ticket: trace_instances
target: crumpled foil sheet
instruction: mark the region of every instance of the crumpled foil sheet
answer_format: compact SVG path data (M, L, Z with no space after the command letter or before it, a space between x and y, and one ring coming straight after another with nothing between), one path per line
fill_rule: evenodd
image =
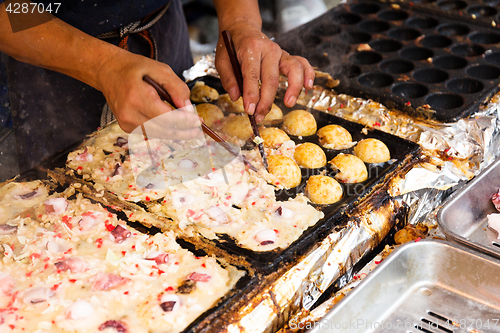
M338 302L339 298L358 283L360 279L351 279L352 274L345 274L356 263L376 247L394 224L390 215L402 207L409 207L408 224L424 223L433 229L433 237L443 237L436 225L436 213L449 194L460 187L494 161L499 154L500 94L496 95L476 113L469 117L453 123L441 123L431 120L417 119L395 110L389 110L379 103L334 92L335 80L324 73L317 72L317 81L326 81L326 84L316 85L314 89L301 93L298 103L365 125L368 129L372 128L381 130L417 143L423 148L423 162L414 166L402 180L393 183L390 189L390 206L372 210L351 219L347 228L332 233L313 250L308 253L262 293L259 304L250 303L241 311L242 315L238 321L229 325L225 330L232 333L243 332L274 332L288 324L281 332L298 331L291 327L290 323L317 321ZM313 311L309 311L322 293L342 275L344 280L341 284L350 283ZM203 65L184 76L190 80L210 73L215 76L213 58L207 58ZM284 78L279 85L281 93L287 88L287 82ZM363 274L367 275L371 269L367 268Z

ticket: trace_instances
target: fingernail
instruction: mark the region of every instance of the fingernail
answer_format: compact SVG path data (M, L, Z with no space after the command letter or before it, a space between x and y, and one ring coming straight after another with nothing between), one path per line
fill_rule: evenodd
M192 104L190 100L186 100L184 103L184 106L187 111L194 112L194 109Z
M248 114L253 115L255 111L256 105L255 103L250 103L248 106L247 114L248 112Z
M230 89L228 93L232 101L236 101L237 97L237 93L238 93L237 89L233 87L233 88Z
M294 106L296 102L297 98L294 96L290 96L287 100L287 105L290 107Z
M313 83L315 82L311 79L309 79L307 83L308 88L311 89L313 88Z

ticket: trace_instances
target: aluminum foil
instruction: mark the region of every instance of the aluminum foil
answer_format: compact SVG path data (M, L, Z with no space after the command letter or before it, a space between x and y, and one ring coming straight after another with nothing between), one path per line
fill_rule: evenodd
M226 327L227 332L275 332L288 323L282 331L297 331L301 327L292 324L318 321L351 288L373 269L376 257L354 280L349 272L353 265L373 250L394 225L394 212L404 207L409 207L407 218L409 224L424 223L432 229L432 237L442 237L435 218L436 212L447 196L481 171L499 155L499 131L500 94L496 95L474 115L453 123L441 123L430 120L417 119L395 110L389 110L380 103L337 93L333 90L337 82L326 73L317 73L317 82L324 82L301 94L298 103L365 125L367 131L372 128L378 129L418 143L423 149L423 162L413 167L404 178L393 182L389 191L391 197L382 208L370 209L352 217L343 229L333 232L281 276L258 297L260 302L248 304L242 311L238 321ZM341 284L349 283L346 287L314 310L310 311L321 294L335 281L344 274L344 279ZM195 70L185 72L185 77L190 80L216 70L211 58ZM283 93L287 86L286 79L281 79L279 93Z

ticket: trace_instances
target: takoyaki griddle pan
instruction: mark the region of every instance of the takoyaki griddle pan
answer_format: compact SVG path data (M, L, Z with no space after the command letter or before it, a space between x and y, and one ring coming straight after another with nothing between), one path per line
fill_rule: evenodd
M464 21L416 10L405 9L388 4L369 1L352 1L337 7L320 17L277 38L277 42L288 52L304 56L315 66L341 80L335 90L342 93L375 100L390 108L398 109L409 114L445 122L451 122L468 116L478 110L479 106L487 101L499 90L500 76L500 31Z
M292 108L287 108L283 102L283 98L277 97L275 102L285 114L293 110L303 109L312 113L316 120L318 129L329 124L337 124L349 131L354 141L359 141L366 138L376 138L385 143L390 150L391 158L389 162L378 164L366 164L369 178L361 183L346 184L341 183L344 195L340 201L331 205L316 205L317 208L324 212L325 217L313 226L309 227L299 238L286 248L262 252L258 252L239 247L233 239L226 235L218 235L220 240L213 241L221 248L231 253L243 256L258 269L267 270L272 268L280 263L292 261L323 238L335 228L342 228L346 221L346 213L355 206L357 202L373 191L375 187L384 183L387 177L391 176L395 171L407 164L416 156L420 149L417 144L378 130L369 130L367 134L363 134L364 126L323 112L298 105ZM287 190L276 190L277 199L285 201L299 193L303 193L307 181L310 176L322 173L334 177L335 171L329 166L318 169L302 169L302 182L298 187ZM191 88L196 81L202 81L207 85L216 89L221 93L225 93L219 79L208 76L187 83ZM290 136L297 144L307 142L319 144L317 135L306 137L296 137ZM352 153L352 148L343 150L324 149L328 162L339 153Z

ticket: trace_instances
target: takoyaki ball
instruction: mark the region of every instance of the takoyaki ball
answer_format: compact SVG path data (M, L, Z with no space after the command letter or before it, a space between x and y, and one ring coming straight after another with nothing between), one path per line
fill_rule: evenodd
M362 160L356 156L348 154L339 154L333 158L330 162L334 168L336 168L339 172L335 175L335 179L341 182L346 183L356 183L365 181L368 177L368 174L366 166Z
M259 132L260 133L260 137L264 140L263 145L267 148L276 148L280 146L283 142L288 141L290 140L289 136L282 130L278 128L274 127L270 127L268 128L261 128Z
M265 117L263 121L263 125L269 126L274 125L282 121L283 117L283 115L282 111L278 106L273 103L272 107L270 111Z
M326 156L324 152L318 145L311 143L307 142L299 145L295 149L294 156L295 162L301 167L312 169L320 168L325 166L327 161Z
M198 114L203 120L206 125L210 127L212 127L214 123L215 122L225 117L222 111L215 105L208 103L204 103L196 106L196 110Z
M287 188L293 188L299 185L301 181L301 173L300 169L296 163L290 158L285 156L279 155L269 155L268 158L268 171L273 175L278 178L279 182L275 185L281 185Z
M204 82L198 81L191 90L190 94L190 98L192 102L199 103L203 103L215 101L219 98L219 94L216 89L215 89L204 84Z
M320 204L330 204L334 203L338 201L342 198L343 192L341 185L334 179L330 177L326 176L319 175L315 175L310 177L307 182L305 190L307 196L313 203Z
M369 138L360 141L354 148L354 154L358 157L364 162L369 163L382 163L390 160L390 153L388 147L381 141L373 138Z
M227 117L223 119L224 123L221 131L226 134L238 138L238 139L248 141L253 135L253 131L249 119L247 115L237 115L235 116Z
M229 96L228 94L224 94L219 97L219 98L217 102L218 107L224 112L229 113L245 113L242 96L237 101L233 102Z
M324 147L330 149L344 149L352 147L352 137L350 133L344 128L340 126L336 125L327 125L318 130L317 133L319 140L320 144Z
M301 110L294 110L284 116L283 128L288 134L296 136L310 136L316 133L317 127L316 121L313 115L307 111Z

